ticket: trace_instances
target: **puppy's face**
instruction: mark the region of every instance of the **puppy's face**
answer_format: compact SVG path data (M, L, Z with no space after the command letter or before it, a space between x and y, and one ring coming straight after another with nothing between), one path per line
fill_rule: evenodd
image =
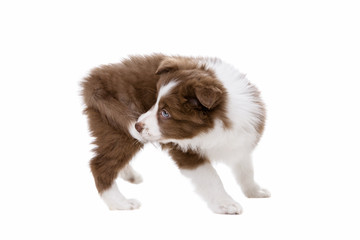
M212 72L198 66L198 64L192 63L185 59L172 59L165 59L159 67L156 73L160 75L158 86L158 91L157 100L154 106L147 112L140 116L135 126L136 130L140 133L141 137L144 141L153 141L166 142L171 139L184 139L191 138L202 132L205 132L213 127L215 117L225 115L225 90Z

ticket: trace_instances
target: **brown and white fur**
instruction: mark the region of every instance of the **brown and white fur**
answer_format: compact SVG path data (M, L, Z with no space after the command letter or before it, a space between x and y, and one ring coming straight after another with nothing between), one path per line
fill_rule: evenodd
M215 213L228 214L241 214L242 207L227 194L219 177L212 165L214 161L220 161L231 167L235 177L245 195L249 197L269 197L270 193L258 185L254 180L254 176L251 155L263 132L265 120L265 109L257 89L239 72L230 65L216 58L194 58L156 54L148 56L135 56L118 63L95 68L82 83L84 100L90 128L96 147L90 164L98 192L109 208L118 210L139 208L140 204L137 200L125 198L119 191L115 181L118 175L133 183L141 182L141 176L132 169L129 162L146 142L158 142L170 155L178 166L182 174L191 179L198 193Z

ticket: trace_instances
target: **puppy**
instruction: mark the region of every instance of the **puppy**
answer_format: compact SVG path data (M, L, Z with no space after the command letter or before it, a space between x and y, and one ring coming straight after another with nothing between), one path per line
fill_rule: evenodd
M119 63L99 67L93 70L82 82L82 93L86 107L84 111L88 118L89 125L96 146L95 155L91 160L90 165L98 192L109 208L113 210L139 209L140 204L137 200L125 198L119 191L115 181L118 175L133 183L141 183L141 176L130 167L129 163L136 153L148 142L157 142L168 152L179 168L182 174L191 179L198 194L202 197L213 212L223 214L240 214L243 208L227 194L219 177L212 165L213 162L221 161L231 168L237 181L245 195L252 198L270 197L270 193L255 183L251 155L263 132L265 121L265 109L258 90L239 72L230 65L216 58L196 58L157 54L146 56L134 56Z

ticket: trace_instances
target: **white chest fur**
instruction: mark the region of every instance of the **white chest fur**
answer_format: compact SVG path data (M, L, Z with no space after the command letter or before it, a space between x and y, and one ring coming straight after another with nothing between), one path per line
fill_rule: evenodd
M220 120L216 120L215 125L213 129L206 133L201 134L191 139L171 140L178 145L181 150L185 151L192 150L197 152L206 157L211 161L225 161L236 158L241 157L242 154L248 154L254 148L257 136L255 130L247 129L250 131L246 131L246 129L240 129L236 126L230 129L224 129L223 124Z

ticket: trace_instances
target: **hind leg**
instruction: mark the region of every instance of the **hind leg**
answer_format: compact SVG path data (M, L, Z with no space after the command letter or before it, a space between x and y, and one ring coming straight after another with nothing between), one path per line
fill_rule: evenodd
M117 174L122 171L121 165L125 162L132 160L127 158L109 159L103 156L98 156L93 158L90 164L93 175L95 180L96 186L101 197L105 203L106 203L110 210L127 210L139 208L140 204L137 200L133 199L127 199L119 190L116 181Z
M110 210L131 210L139 208L141 204L138 200L134 199L128 199L124 197L124 196L119 190L116 183L114 181L113 183L110 188L109 188L102 193L101 196L103 200L107 205Z
M127 199L119 190L115 181L119 173L124 169L126 169L129 162L142 147L142 144L133 138L126 132L119 129L115 129L106 122L96 110L87 109L87 113L89 118L90 128L95 139L94 143L98 146L94 149L95 157L91 160L90 165L98 192L104 201L111 210L122 210L135 209L141 206L137 200L131 199Z

